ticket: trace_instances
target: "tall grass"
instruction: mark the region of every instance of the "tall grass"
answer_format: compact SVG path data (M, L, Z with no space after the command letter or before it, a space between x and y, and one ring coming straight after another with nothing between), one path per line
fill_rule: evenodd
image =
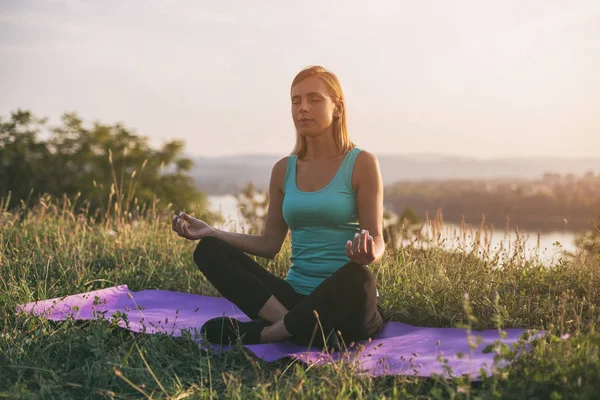
M15 398L417 398L594 398L600 389L600 336L596 331L600 293L600 261L576 255L547 266L523 254L523 247L484 255L480 246L469 250L447 251L422 238L388 251L382 262L373 266L386 318L421 326L452 327L464 325L474 330L517 327L546 330L547 335L504 369L476 384L463 377L455 380L396 376L376 378L357 375L341 363L313 368L288 359L268 364L242 349L222 354L202 350L189 336L175 339L164 335L135 335L108 321L67 321L58 323L15 313L17 304L125 284L134 290L153 288L218 296L216 291L195 267L191 255L196 243L180 238L170 229L172 210L150 207L134 219L125 214L126 207L110 206L101 218L91 217L76 199L45 197L32 207L12 210L0 205L0 397ZM289 267L289 242L275 260L256 259L259 263L281 277ZM474 233L485 237L484 224Z

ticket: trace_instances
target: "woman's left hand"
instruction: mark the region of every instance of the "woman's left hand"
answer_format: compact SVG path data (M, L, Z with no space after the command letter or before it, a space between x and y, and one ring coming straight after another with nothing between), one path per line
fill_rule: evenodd
M372 263L376 258L374 250L374 241L372 236L370 236L367 230L363 229L360 234L356 233L353 241L349 240L346 244L346 254L352 262L362 265L367 265Z

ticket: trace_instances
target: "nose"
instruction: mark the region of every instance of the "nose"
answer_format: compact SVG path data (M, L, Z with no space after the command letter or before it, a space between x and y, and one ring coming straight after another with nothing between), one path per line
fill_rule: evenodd
M302 98L300 101L298 108L298 111L301 112L305 112L309 110L309 104L308 99Z

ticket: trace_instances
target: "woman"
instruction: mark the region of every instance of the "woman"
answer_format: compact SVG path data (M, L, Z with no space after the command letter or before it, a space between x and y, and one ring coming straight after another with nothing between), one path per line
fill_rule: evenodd
M339 347L335 333L339 331L346 343L366 339L378 333L383 324L374 277L368 265L379 261L386 250L382 236L383 188L378 162L374 155L356 147L348 137L344 97L339 81L334 74L319 66L313 66L300 71L291 84L291 111L296 130L296 145L291 155L280 160L273 166L270 184L270 201L263 235L248 235L218 230L184 213L173 217L172 228L178 235L191 240L201 239L194 252L194 261L206 277L224 297L236 304L252 321L244 323L228 317L216 318L206 322L200 330L209 341L227 344L241 338L243 344L265 343L290 338L297 343ZM286 236L291 228L292 264L284 280L274 276L244 253L273 259L279 253Z

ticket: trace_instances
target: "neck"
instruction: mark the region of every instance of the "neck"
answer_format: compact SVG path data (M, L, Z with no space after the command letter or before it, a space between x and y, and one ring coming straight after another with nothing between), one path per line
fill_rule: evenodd
M326 160L336 158L339 154L339 150L334 141L332 131L326 131L315 137L306 137L306 153L303 159L307 161L314 160Z

